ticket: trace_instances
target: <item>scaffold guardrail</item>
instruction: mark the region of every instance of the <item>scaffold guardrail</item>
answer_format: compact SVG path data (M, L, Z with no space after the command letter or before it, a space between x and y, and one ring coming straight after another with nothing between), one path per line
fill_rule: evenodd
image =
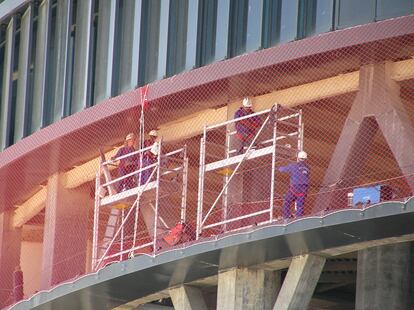
M253 223L255 225L272 222L274 217L275 185L275 173L276 165L283 161L296 161L298 152L303 150L303 132L302 111L288 108L275 104L272 108L238 118L232 119L222 123L204 127L203 135L200 142L200 156L197 225L197 239L206 230L213 229L211 234L228 232L241 229ZM267 200L265 204L258 201L248 201L242 198L233 198L238 195L242 196L255 189L248 188L254 184L243 186L243 179L249 178L249 173L261 167L270 171L269 179L264 180L262 186L269 187ZM260 119L260 124L248 143L237 148L239 144L238 132L235 128L237 122L247 121L253 118ZM221 182L211 182L215 175L220 174L224 177ZM242 208L249 203L257 205L252 208ZM223 146L215 141L225 141ZM211 200L206 200L208 195ZM258 161L252 164L248 163Z
M159 144L159 151L155 162L149 165L140 167L138 163L142 163L142 156L152 148L149 147L121 156L112 160L101 160L96 178L96 187L94 217L92 265L93 271L114 261L121 261L138 253L155 252L163 243L163 239L170 229L178 222L185 222L186 216L188 166L187 147L183 147L162 155L162 140ZM131 158L137 163L137 167L132 172L112 179L108 168L115 160ZM116 189L120 181L126 179L130 181L130 188ZM146 175L146 181L143 176L145 171L149 171ZM101 182L102 174L106 182Z

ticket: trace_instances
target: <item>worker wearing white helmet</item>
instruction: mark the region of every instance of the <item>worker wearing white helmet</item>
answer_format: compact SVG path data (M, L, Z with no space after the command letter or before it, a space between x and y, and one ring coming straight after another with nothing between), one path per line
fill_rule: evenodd
M237 149L237 153L239 154L243 153L245 147L248 147L251 143L256 133L257 128L261 125L261 119L257 116L253 116L237 122L235 126L237 134L236 133L237 143L236 147ZM242 100L242 106L235 112L234 119L240 118L254 113L253 108L252 100L247 97Z
M296 201L296 216L304 216L304 205L307 194L309 188L310 178L310 169L306 161L308 157L306 151L300 150L297 155L298 160L296 163L292 163L287 166L283 167L279 167L278 171L290 174L290 183L289 188L285 196L283 207L283 217L286 219L290 217L291 213L290 208L292 204Z
M130 173L136 169L136 156L132 156L124 158L119 160L118 168L118 172L119 178ZM114 157L110 158L113 160L117 160L117 158L125 155L131 153L135 152L135 148L134 145L135 141L135 137L134 133L129 133L125 138L124 146L119 149ZM121 179L118 183L118 191L122 191L135 187L135 182L134 177L127 177L129 178Z
M148 166L156 162L159 152L159 144L156 140L158 136L158 132L156 130L152 130L148 133L149 137L149 138L144 141L144 148L149 148L149 150L146 150L143 154L143 168ZM151 175L152 171L151 167L150 169L143 170L140 177L141 178L140 183L141 185L145 184Z

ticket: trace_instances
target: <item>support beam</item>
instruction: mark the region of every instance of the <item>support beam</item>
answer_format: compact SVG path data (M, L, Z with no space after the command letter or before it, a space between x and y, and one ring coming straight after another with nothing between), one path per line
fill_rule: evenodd
M389 67L391 79L398 82L414 78L414 57L413 59L405 60L392 63L389 64Z
M207 310L207 307L204 298L200 289L192 286L183 285L179 287L173 288L169 290L172 301L175 309L186 310Z
M409 176L414 173L411 156L414 152L414 128L400 98L400 92L399 85L390 76L395 67L395 63L380 63L367 65L361 68L360 73L359 85L360 90L352 106L334 151L324 178L323 185L315 205L315 210L321 210L330 209L333 204L346 205L346 195L339 189L354 186L356 180L370 156L374 138L379 130L380 130L389 146L403 175ZM407 176L406 180L414 193L414 179Z
M89 191L81 189L71 190L65 189L62 182L63 174L55 174L49 178L47 186L46 211L45 217L43 247L42 268L41 289L48 289L64 280L71 279L85 272L88 231L88 215L89 211L93 205L93 201L89 195Z
M324 257L317 256L308 254L306 255L295 257L292 261L278 297L273 309L275 310L292 309L307 309L326 260Z
M83 184L94 180L101 158L99 157L85 163L74 168L66 173L65 172L64 185L66 188L71 189L78 187ZM117 148L105 153L105 158L109 159L115 155L118 149ZM108 170L112 170L116 168L116 166L108 166Z
M22 204L18 206L14 213L12 221L12 226L16 228L21 227L42 210L44 209L46 200L47 192L47 188L45 187L41 189L29 199Z
M280 272L268 271L261 269L236 268L225 271L219 272L218 278L217 309L222 310L257 309L272 309L275 300L280 287Z
M360 310L367 309L412 309L414 305L414 301L410 291L410 281L412 281L412 271L413 261L411 252L412 242L388 245L365 249L358 252L357 282L356 297L356 309Z

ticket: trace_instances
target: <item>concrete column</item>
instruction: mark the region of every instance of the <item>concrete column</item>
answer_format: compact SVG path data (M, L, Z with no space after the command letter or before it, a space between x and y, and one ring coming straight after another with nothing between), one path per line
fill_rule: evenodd
M11 224L13 213L13 211L6 211L0 214L0 308L2 308L9 304L13 303L14 301L11 294L13 287L13 273L15 269L20 263L21 239L21 229L14 229Z
M43 247L41 289L47 289L56 284L64 280L70 279L85 272L86 257L88 233L88 213L93 204L93 200L90 198L88 190L79 189L69 190L64 188L63 181L63 175L55 174L48 180L47 191Z
M200 289L190 286L184 285L179 287L171 289L169 291L175 309L186 310L207 310L207 307L204 298Z
M280 284L280 273L261 269L235 268L230 270L218 273L217 309L229 310L234 309L272 309Z
M414 299L410 292L410 283L412 270L411 251L411 243L401 243L399 244L389 245L366 249L358 252L357 276L356 299L356 309L412 309L414 305Z
M320 256L308 255L304 255L293 258L280 292L273 309L275 310L290 309L307 309L325 263L326 259Z

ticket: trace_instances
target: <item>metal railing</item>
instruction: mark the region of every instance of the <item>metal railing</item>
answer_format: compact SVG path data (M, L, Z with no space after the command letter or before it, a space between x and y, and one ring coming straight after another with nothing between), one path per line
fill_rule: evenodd
M200 144L200 159L197 219L197 228L196 235L198 239L205 229L218 229L220 233L237 230L253 223L257 225L273 221L275 194L275 174L276 164L280 161L296 161L298 152L303 149L303 132L302 111L275 105L270 109L248 115L210 126L205 126ZM252 190L242 186L243 178L248 178L247 173L259 167L269 167L271 172L270 180L265 180L262 186L269 187L269 192L267 206L258 207L253 210L237 210L236 204L247 204L242 198L239 202L232 201L230 192L244 194L242 192ZM260 124L246 145L238 148L234 146L240 143L238 130L234 128L237 122L251 120L260 118ZM223 180L220 185L212 185L212 174L223 173ZM206 201L206 193L210 193L214 196L212 202ZM248 161L257 161L252 167L248 167ZM220 145L214 141L223 141L223 134L225 145ZM292 141L296 142L295 147L291 146ZM244 221L250 217L251 221ZM260 202L256 201L257 207ZM230 189L233 183L234 188Z
M154 162L146 166L139 166L131 172L119 177L112 179L108 167L118 160L132 158L137 162L143 163L142 158L152 148L149 147L121 156L112 160L104 160L100 163L96 177L93 240L92 269L95 270L114 261L120 261L140 251L154 252L158 249L160 241L163 237L162 233L168 231L176 221L185 221L186 213L188 167L187 146L162 155L162 140L159 144L159 153ZM122 180L135 178L129 188L117 191L114 187ZM169 200L169 208L161 208L160 203ZM147 179L143 183L143 172L150 171ZM177 203L170 202L178 199L170 199L174 194L179 198ZM103 174L105 180L104 184L100 181Z

